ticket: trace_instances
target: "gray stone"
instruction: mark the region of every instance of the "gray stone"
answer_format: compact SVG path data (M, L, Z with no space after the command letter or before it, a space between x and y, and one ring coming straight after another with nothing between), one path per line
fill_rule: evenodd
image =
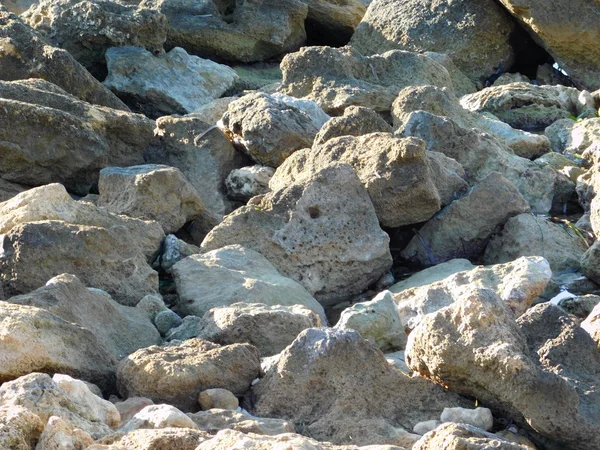
M187 243L177 238L175 235L169 234L163 242L162 251L156 262L157 266L153 269L159 267L167 273L171 273L173 265L190 255L201 253L201 249L198 247Z
M267 166L255 165L233 170L229 175L225 181L227 190L228 197L236 200L247 201L254 196L266 194L270 191L269 187L269 183L275 171L273 168Z
M404 290L431 284L449 277L459 272L473 269L476 267L465 259L453 259L446 262L438 264L420 271L412 275L406 279L391 286L389 289L392 293L399 293Z
M246 412L241 413L233 410L213 409L212 410L202 411L187 415L195 422L198 429L214 434L220 431L229 429L244 433L250 433L256 435L274 436L289 433L295 433L296 429L292 423L286 420L275 418L265 418L253 416ZM216 389L211 390L216 392Z
M154 323L159 332L164 336L172 329L177 327L182 324L182 319L176 313L168 309L163 311L158 312L154 318Z
M448 422L468 424L486 431L492 430L493 425L493 418L491 410L487 408L479 407L472 409L459 408L445 408L440 417L441 422Z

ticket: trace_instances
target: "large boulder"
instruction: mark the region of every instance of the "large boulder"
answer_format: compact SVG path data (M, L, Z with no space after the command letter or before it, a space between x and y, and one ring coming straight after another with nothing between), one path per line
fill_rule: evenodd
M255 402L253 412L260 416L287 417L297 426L302 426L303 432L319 440L340 444L368 445L379 444L397 445L409 448L418 437L408 432L416 423L439 415L445 407L465 405L464 400L443 388L420 377L411 378L390 365L379 350L361 337L357 332L326 328L304 330L292 344L283 351L279 360L253 388ZM360 366L369 370L357 371Z
M155 56L150 52L140 47L115 47L107 49L106 56L108 68L108 75L103 83L120 97L133 109L152 117L157 117L170 114L188 114L219 97L234 84L238 77L234 70L227 66L194 56L188 55L184 49L176 47L164 55Z
M238 302L251 303L261 303L271 306L303 306L315 313L325 322L325 316L322 306L298 283L292 279L282 276L266 258L254 250L237 245L230 245L213 251L184 258L173 266L172 271L178 293L177 310L184 315L193 315L201 317L213 308L226 307Z
M510 42L510 37L515 28L514 20L494 0L465 0L455 1L450 4L437 0L374 0L370 5L363 19L352 38L351 45L366 56L397 49L419 52L431 51L447 54L462 72L481 85L494 73L508 70L514 59L514 51Z
M156 9L166 15L169 23L166 47L182 47L189 53L212 59L247 63L265 60L296 49L306 40L304 24L309 9L304 1L296 0L261 0L238 2L205 0L201 2L186 0L144 0L140 6Z
M170 404L184 411L195 411L199 410L198 397L200 392L210 388L225 388L239 396L243 395L250 387L252 381L260 375L260 359L258 349L248 344L237 344L222 346L198 339L191 339L180 344L163 347L153 346L137 351L121 361L117 371L117 386L121 395L125 397L140 396L147 397L158 403ZM179 375L173 377L174 372Z
M499 230L510 217L529 212L530 208L526 201L512 184L497 172L492 172L474 186L466 196L452 203L438 213L419 230L401 254L405 258L419 263L423 265L433 265L456 258L477 258L485 249L492 235Z
M557 1L550 4L543 0L499 0L530 32L533 36L553 57L559 65L576 85L583 89L595 90L600 88L600 45L598 37L600 36L600 10L595 0Z
M65 49L79 62L95 75L105 75L105 52L109 47L130 46L144 47L155 54L161 53L167 36L167 20L165 16L156 11L145 8L138 8L110 0L42 0L22 15L23 20L55 46Z
M57 48L53 46L29 27L17 16L8 12L4 7L0 5L0 60L0 80L10 81L33 78L39 78L55 84L77 98L91 103L127 111L127 107L120 100L98 81L65 50Z
M95 106L74 97L51 83L40 80L25 80L27 81L0 82L0 153L3 163L0 169L0 177L9 181L34 186L58 182L77 194L86 195L97 180L100 169L109 165L124 166L143 163L143 153L153 141L154 122L142 116L119 110Z
M348 297L360 293L391 267L392 260L389 248L389 237L379 226L375 210L367 193L353 169L349 165L342 164L323 168L302 182L294 183L265 195L256 203L240 208L225 218L223 222L209 233L202 244L203 251L208 251L232 244L239 244L257 251L267 258L282 274L299 282L318 300L325 303L335 303Z
M327 112L340 115L348 105L363 106L384 112L390 111L392 104L398 93L407 86L434 85L452 89L453 85L450 76L444 66L425 55L404 51L394 51L366 57L350 47L337 48L325 47L304 47L298 52L286 55L281 64L283 76L280 92L299 98L307 98L316 102Z

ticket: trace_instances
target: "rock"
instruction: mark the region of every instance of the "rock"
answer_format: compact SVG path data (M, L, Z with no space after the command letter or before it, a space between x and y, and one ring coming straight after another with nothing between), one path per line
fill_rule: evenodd
M580 262L582 271L585 276L596 283L600 283L600 241L596 241L582 256Z
M600 46L595 38L599 34L598 23L600 19L600 12L594 2L587 0L581 0L576 3L560 1L554 4L549 9L546 2L539 0L527 0L518 2L514 0L500 0L507 10L515 16L528 30L534 37L552 56L561 68L568 73L571 80L580 88L592 90L600 88L600 79L598 75L600 56ZM575 21L578 25L575 30L571 26Z
M198 107L194 112L187 115L188 117L192 117L200 120L212 126L217 124L217 123L227 111L229 104L240 97L234 96L228 96L214 99L209 102Z
M417 139L399 139L388 133L375 133L359 137L347 136L331 139L321 145L316 145L311 149L298 151L279 167L269 184L271 190L276 191L284 189L292 183L300 183L309 179L320 170L343 162L352 166L369 195L380 223L388 228L424 222L440 209L440 196L434 180L434 165L425 150L424 142Z
M0 202L4 202L27 190L29 188L27 187L16 183L12 183L8 181L4 180L0 178Z
M547 153L550 149L550 142L547 137L515 129L501 121L482 114L466 110L460 106L458 99L453 96L451 91L434 86L411 86L400 91L392 106L392 115L395 128L404 126L411 112L424 111L451 119L459 126L466 129L476 128L491 135L510 148L519 156L529 159Z
M491 237L510 217L530 211L529 206L522 196L512 184L497 172L492 172L472 188L467 196L455 201L437 214L422 227L408 245L401 253L402 257L419 263L423 265L431 265L457 258L475 258L483 252Z
M182 47L189 53L216 60L247 62L263 61L298 48L306 39L304 24L308 11L306 4L298 0L260 0L252 2L244 2L237 4L224 1L195 3L185 0L144 0L140 6L157 9L167 16L169 27L166 48Z
M100 171L99 189L100 193L98 205L115 214L122 214L145 220L153 220L160 223L165 233L176 232L187 222L199 216L204 210L204 205L196 190L187 180L179 169L162 165L147 164L138 166L124 167L107 167Z
M0 409L0 445L4 448L12 450L30 450L35 447L44 429L45 425L38 416L28 409L21 406L2 406Z
M600 296L591 294L579 296L564 299L559 301L557 305L570 314L572 314L581 319L586 319L591 313L596 305L600 303Z
M491 430L493 426L493 418L491 410L487 408L479 407L472 409L459 408L445 408L441 415L440 421L445 422L449 422L467 424L481 429L487 431Z
M431 284L449 277L459 272L473 269L476 267L465 259L452 259L452 260L424 269L412 275L406 279L395 284L388 289L394 294L402 292L404 290Z
M580 115L590 109L595 109L593 97L587 92L582 92L576 89L563 86L536 86L529 83L519 82L501 86L488 87L478 92L462 97L460 102L463 107L470 111L491 113L496 117L514 128L529 131L542 131L558 120Z
M584 209L584 212L588 214L591 227L591 229L596 235L600 235L600 195L598 195L600 192L600 161L596 161L597 156L594 154L594 164L585 174L578 179L576 190L579 198L579 202Z
M310 294L323 303L334 303L361 292L388 270L392 262L389 250L389 236L380 229L374 209L366 191L351 166L341 165L328 167L317 172L303 182L295 183L265 195L258 203L240 208L230 215L218 226L211 231L202 243L202 250L208 251L236 243L259 252L285 276L289 276L305 287Z
M581 324L581 328L587 332L591 336L600 349L600 307L596 306L592 311L585 319Z
M383 291L370 301L356 304L348 308L343 311L335 328L346 331L353 330L359 332L364 339L373 341L377 347L386 352L405 349L406 341L406 335L392 295L390 291Z
M416 424L413 428L413 432L420 435L424 435L430 431L434 430L439 427L443 423L437 420L430 420L428 421L420 422Z
M434 85L452 89L452 82L447 70L440 64L422 54L400 51L387 52L383 54L364 57L357 51L349 47L338 48L324 47L304 47L299 51L285 56L281 64L283 78L280 92L299 98L307 98L316 102L328 113L339 115L349 106L362 106L387 113L398 93L407 86Z
M531 81L528 77L517 72L518 73L504 73L497 78L491 85L495 87L507 85L514 83L531 83Z
M176 313L169 309L165 310L157 313L154 319L154 323L159 332L164 336L171 330L181 325L182 320Z
M423 53L435 61L443 65L450 75L455 92L458 97L477 92L477 88L473 82L455 65L452 59L447 54L428 51Z
M24 12L28 9L33 5L37 3L37 0L8 0L3 2L4 6L11 12L15 14L19 15Z
M270 306L280 305L285 306L301 305L312 311L325 322L325 316L322 306L298 283L281 275L269 261L256 251L237 245L232 245L202 254L189 256L174 265L172 271L178 294L177 310L184 315L193 315L201 317L213 308L224 307L240 302L249 303L261 303Z
M569 166L574 164L573 160L562 154L552 151L541 156L535 160L535 163L540 164L545 164L551 167L556 170L561 170Z
M231 135L235 143L257 163L273 167L281 165L286 158L295 151L310 146L319 130L319 126L307 112L268 94L258 93L245 96L229 104L228 110L224 115L221 122L226 134Z
M350 44L364 55L370 55L396 49L418 52L433 51L447 54L454 62L458 68L472 80L480 85L497 71L501 72L509 68L514 60L514 51L508 39L516 27L504 9L491 0L482 1L465 0L447 5L432 0L426 1L374 0L370 5L363 19L352 38ZM451 35L455 35L456 39L447 39Z
M167 20L164 15L150 9L131 7L121 3L108 0L95 1L83 0L41 0L38 4L29 9L22 17L24 21L52 44L66 50L89 71L96 75L104 72L106 50L110 47L129 46L144 47L151 52L157 54L163 51L163 45L167 36Z
M301 305L284 306L278 305L269 306L262 303L235 303L229 306L210 309L203 317L199 338L223 345L238 343L248 343L254 346L259 350L262 357L278 354L286 347L293 342L299 333L305 329L324 326L321 317L316 313Z
M153 401L147 398L141 397L131 397L123 401L115 403L115 406L119 412L121 417L121 425L124 425L132 419L138 412L142 410L147 406L154 405Z
M441 206L446 206L465 195L469 189L469 185L465 180L466 174L462 165L452 158L446 156L442 153L436 152L427 152L426 154L431 164L433 180L440 197Z
M65 50L54 47L28 26L17 16L8 12L5 8L0 7L0 80L9 81L37 78L53 83L75 97L93 104L105 106L119 110L127 111L129 109L118 98L98 81Z
M317 146L321 145L334 138L344 136L355 136L357 137L372 133L380 132L385 133L392 133L393 129L379 114L372 109L360 106L349 106L344 111L343 116L330 118L323 126L315 138L313 145Z
M486 248L484 256L484 264L508 263L522 256L542 256L548 261L553 273L558 273L568 271L579 270L581 257L588 247L586 242L573 231L564 225L552 222L541 217L528 214L521 214L508 220L501 232L493 237Z
M186 428L197 429L195 423L183 412L172 406L163 404L157 405L148 405L134 415L130 421L121 430L127 432L142 428L152 428L156 429L165 428Z
M551 141L553 150L570 156L581 155L587 150L593 148L594 143L600 139L600 118L591 118L581 121L574 121L571 119L565 119L557 121L545 129L544 133Z
M429 284L408 288L394 294L394 298L397 303L402 323L407 329L412 329L429 314L452 304L464 295L471 287L491 290L501 297L511 310L518 316L524 313L544 290L548 284L552 275L548 262L542 257L522 257L512 262L485 267L478 267L453 274L446 278Z
M136 430L126 433L116 433L112 435L96 441L96 444L87 448L86 450L126 450L130 449L143 450L196 450L199 444L211 437L205 433L197 430L186 428L163 428L161 429L144 429Z
M150 321L154 322L154 319L157 313L164 311L168 309L160 295L154 295L150 294L145 296L144 296L136 306L136 308L143 312Z
M93 444L94 440L90 434L84 431L74 427L68 422L57 416L50 417L42 434L36 448L43 449L83 449Z
M530 450L530 447L522 445L503 438L495 434L489 433L481 429L471 425L460 423L446 423L423 436L413 447L413 450L433 450L441 448L450 448L476 450L483 450L492 448L502 450Z
M64 184L67 188L77 194L86 195L97 180L100 169L108 165L130 165L142 162L144 152L152 142L153 122L142 116L114 109L98 107L77 99L56 86L40 79L9 82L0 82L0 139L3 143L3 164L0 170L0 176L9 181L34 186L57 182Z
M260 363L258 350L249 344L235 344L224 347L198 339L191 339L180 344L165 347L153 346L139 350L120 362L117 372L117 384L120 394L125 397L138 396L148 397L156 402L168 403L184 411L198 411L197 399L200 392L210 388L225 388L237 395L243 395L249 388L252 381L260 374ZM171 377L174 371L179 374L177 378Z
M184 341L198 336L201 332L203 324L201 317L196 316L192 315L188 315L183 318L181 325L176 328L173 328L168 331L165 337L165 341Z
M238 399L229 391L225 389L208 389L200 393L198 400L201 408L204 411L212 409L237 410L239 403Z
M401 129L398 133L406 137L413 136L426 141L426 149L433 152L440 152L454 159L464 167L466 180L472 185L492 172L499 172L514 185L528 202L534 212L544 214L548 212L552 205L556 175L550 168L542 167L527 159L514 155L513 151L497 139L488 134L475 129L463 128L451 119L439 116L423 111L416 111L409 114Z
M82 397L73 396L62 388L46 374L36 373L31 373L15 380L4 383L0 388L0 402L6 407L22 406L38 416L44 425L52 415L58 417L72 426L90 434L95 440L112 432L111 425L115 425L113 419L117 419L118 426L118 413L109 402L98 399L97 402L103 402L103 407L91 408L88 401L81 402ZM88 391L83 398L91 400L95 395ZM112 409L117 415L107 415L107 411ZM104 421L110 417L110 424Z
M227 66L194 56L189 55L184 49L177 47L163 55L156 56L140 47L114 47L107 50L106 57L108 68L108 75L103 83L125 101L133 109L152 117L157 117L170 114L185 114L190 113L224 94L238 78L234 70Z
M229 175L225 181L228 197L235 200L246 202L252 197L265 194L269 192L269 183L275 171L273 168L267 166L255 165L233 170Z
M171 267L179 261L184 258L201 252L200 248L194 245L189 244L182 240L177 238L175 235L169 234L163 242L163 248L161 253L153 266L155 269L159 267L167 273L171 274Z
M348 42L356 27L360 22L366 11L366 5L360 0L306 0L308 7L308 15L305 23L309 37L313 34L321 40L327 41L329 44L334 46L343 45Z
M292 423L286 420L273 418L266 418L256 417L246 413L242 413L231 410L217 409L213 409L206 411L202 411L188 415L195 423L199 429L215 435L220 430L229 429L244 433L251 433L259 435L279 435L287 433L295 433L296 429Z
M398 425L399 423L411 430L415 424L441 412L444 407L463 405L461 399L454 394L421 378L411 378L389 365L380 351L360 337L359 333L329 328L304 330L294 342L282 352L279 362L268 371L263 379L253 387L255 402L253 413L259 415L287 417L297 426L303 426L303 432L319 440L340 444L369 445L378 444L396 445L409 448L418 437ZM356 372L357 367L370 367L358 376Z
M107 294L101 291L88 290L75 275L63 274L49 280L46 285L28 294L12 297L6 301L16 305L32 306L43 309L67 322L76 324L91 332L100 343L112 353L117 360L141 348L160 343L160 337L151 322L140 309L120 305ZM105 320L110 316L110 321Z

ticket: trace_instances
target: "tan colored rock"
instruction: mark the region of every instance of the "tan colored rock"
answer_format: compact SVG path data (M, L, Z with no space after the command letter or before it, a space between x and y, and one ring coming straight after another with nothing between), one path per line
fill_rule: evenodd
M239 403L238 399L229 391L225 389L218 389L208 389L201 392L198 399L201 409L204 411L212 409L237 410Z
M334 138L344 136L355 136L357 137L372 133L392 133L393 129L379 114L372 109L361 106L349 106L344 111L342 116L330 118L323 126L315 138L313 145L317 146L321 145Z
M391 265L388 235L381 230L369 196L352 168L346 164L322 169L303 182L295 183L265 195L258 203L240 208L226 218L223 223L212 230L202 243L202 250L208 251L233 244L238 244L257 251L267 258L282 274L296 280L321 302L335 303L340 300L359 293L380 277Z
M455 92L458 97L477 92L477 88L474 82L468 77L455 65L453 60L448 54L428 51L423 53L435 61L443 65L449 73Z
M267 418L257 417L244 413L231 410L217 409L197 412L188 415L195 423L201 431L205 431L211 434L215 434L222 430L229 429L244 433L251 433L259 435L278 435L288 433L294 433L296 430L293 424L286 420L275 418Z
M28 409L24 407L15 405L16 406L4 406L0 407L0 446L8 450L30 450L34 448L42 433L45 425L39 417Z
M491 430L493 426L493 418L491 410L487 408L479 407L472 409L459 408L445 408L441 415L440 420L443 422L449 422L467 424L481 429L487 431Z
M168 403L184 411L198 411L197 399L200 392L209 388L225 388L238 395L242 395L249 389L251 382L260 374L260 363L258 350L249 344L237 344L222 346L197 339L191 339L180 344L165 347L153 346L139 350L120 362L117 372L117 382L119 391L123 397L140 396L148 397L156 402ZM174 372L180 375L175 378L171 377Z
M127 433L136 429L144 429L148 428L152 429L169 428L187 428L196 429L197 427L193 421L184 413L171 405L161 404L149 405L139 411L129 420L127 424L120 428L120 431Z
M305 0L309 7L306 22L309 34L313 33L321 39L325 39L333 44L345 44L352 35L356 27L360 22L366 11L366 4L361 0Z
M412 275L404 280L392 285L389 289L394 295L405 290L431 284L445 279L456 273L473 269L476 267L465 259L454 259L422 270Z
M211 126L216 125L228 109L229 104L237 99L237 96L231 96L227 97L223 97L215 99L201 106L187 116L198 119Z
M154 405L153 401L147 398L143 397L131 397L123 401L117 402L115 404L116 409L119 411L121 419L121 424L124 425L132 419L136 414L147 406Z
M80 449L86 449L95 442L90 434L80 429L74 427L68 422L57 416L51 416L49 419L38 443L35 449L45 450Z
M126 433L117 433L99 440L94 445L87 448L86 450L129 450L133 449L138 450L196 450L199 444L210 438L208 434L200 431L188 428L163 428L159 429L144 429L136 430Z
M502 450L528 450L531 448L493 434L471 425L460 423L446 423L423 436L413 447L413 450L435 450L443 448L478 450L483 450L492 448Z

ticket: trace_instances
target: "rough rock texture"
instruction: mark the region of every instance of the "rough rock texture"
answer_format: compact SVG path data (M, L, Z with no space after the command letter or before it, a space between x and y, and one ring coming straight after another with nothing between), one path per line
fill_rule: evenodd
M200 393L198 400L201 409L204 411L212 409L219 409L236 411L239 405L239 401L235 395L226 389L215 388L213 389L208 389Z
M455 92L457 96L461 97L465 95L477 92L477 86L461 71L460 71L453 61L447 54L428 51L429 52L424 52L425 55L444 66L450 75Z
M425 316L453 303L472 287L492 290L500 297L517 316L523 314L527 309L545 289L551 279L552 275L548 262L541 257L523 257L509 263L493 265L488 267L479 267L457 273L435 282L406 289L394 295L403 325L409 329L414 328Z
M491 239L485 251L484 258L484 264L508 263L522 256L542 256L548 261L553 272L557 273L567 271L579 270L581 257L588 247L586 242L573 231L564 225L554 223L541 217L528 214L522 214L508 220L501 231Z
M41 0L39 4L35 5L22 15L24 21L53 44L68 51L73 57L94 74L101 73L105 63L105 52L109 47L130 46L144 47L151 52L157 54L163 51L163 45L167 36L167 20L165 16L156 11L144 8L137 8L109 0Z
M596 236L600 236L600 153L594 153L591 158L593 165L587 172L579 178L576 189L578 194L579 202L589 216L589 220L592 230Z
M325 123L315 138L313 145L320 145L334 138L344 136L360 136L372 133L381 132L392 133L393 129L379 114L372 109L360 106L349 106L344 111L343 116L337 117L333 117Z
M90 434L80 429L76 428L68 422L57 416L52 416L49 419L39 441L37 448L44 449L84 449L93 444L94 440Z
M363 19L352 38L351 45L363 54L368 55L398 49L419 52L430 51L444 53L451 57L458 68L474 81L481 84L497 71L506 71L513 62L514 52L509 40L515 26L509 15L493 0L463 0L449 4L439 0L418 1L414 0L374 0L370 5Z
M166 47L183 47L189 53L212 59L245 62L262 61L297 48L306 40L304 24L308 11L307 5L299 0L266 0L246 1L239 3L220 1L213 3L212 1L192 2L188 0L144 0L141 6L157 9L167 16L169 26Z
M199 216L204 210L204 206L196 190L188 181L179 169L162 165L147 164L138 166L124 167L108 167L100 170L98 206L102 207L115 214L123 214L128 216L145 220L153 220L160 223L165 233L176 232L187 222Z
M138 349L160 343L160 337L157 331L145 314L140 309L120 305L107 294L95 289L88 290L75 275L63 274L49 280L46 285L28 294L11 297L8 302L18 305L34 306L43 309L64 320L78 325L87 330L91 331L97 340L112 353L117 360L122 358Z
M428 285L447 278L456 273L473 269L476 267L465 259L455 259L424 269L393 285L388 289L393 293L399 293L407 289Z
M75 193L86 195L93 183L97 181L99 170L108 165L132 165L143 161L143 153L152 141L154 123L145 117L122 111L95 106L77 99L53 84L42 80L26 80L10 82L0 82L0 153L3 163L0 169L0 177L12 182L35 186L56 182L60 182Z
M152 428L156 429L165 428L186 428L197 429L195 423L184 413L171 405L163 404L157 405L148 405L135 414L126 425L119 430L127 432L142 428Z
M348 136L332 139L321 145L294 153L277 171L268 186L275 191L283 189L293 183L299 183L310 178L316 172L332 165L346 163L353 167L368 192L380 223L387 227L395 227L422 222L427 220L440 209L441 200L436 185L434 170L426 152L424 142L418 139L405 139L397 138L388 133L374 133L358 137Z
M170 309L166 309L157 313L154 319L154 323L157 329L162 336L166 335L170 330L178 327L182 324L182 320L180 316L176 313Z
M497 138L500 142L509 147L518 155L527 158L539 156L550 151L550 142L547 137L515 129L503 122L482 114L465 110L460 104L458 100L450 91L434 86L411 86L402 90L394 101L392 108L392 114L395 127L400 127L405 123L411 113L417 111L424 111L451 119L461 127L466 129L477 128Z
M154 346L139 350L120 362L117 373L117 384L119 391L124 397L139 396L147 397L157 402L170 404L184 411L197 411L199 407L197 400L199 393L209 388L225 388L237 395L242 395L249 389L251 382L260 374L260 363L259 354L256 348L247 344L235 344L224 347L198 339L192 339L177 345L164 347ZM172 373L178 373L178 377L173 377Z
M600 20L600 10L596 1L592 0L578 0L574 2L557 1L550 4L543 0L499 0L503 5L531 31L534 37L553 57L562 69L568 73L571 80L580 88L592 90L600 88L600 78L598 74L600 67L600 46L599 42L600 30L598 24Z
M493 426L493 416L491 410L487 408L479 407L472 409L467 409L458 407L456 408L445 408L440 417L441 422L448 422L468 424L487 431L491 430Z
M563 299L558 302L558 306L570 314L572 314L581 319L586 319L592 312L596 305L600 303L600 296L592 294L587 294Z
M597 381L600 364L600 351L587 333L557 307L551 304L539 305L531 309L515 322L514 316L500 297L490 290L473 289L452 305L427 316L408 338L407 359L409 367L419 373L445 385L450 389L478 399L483 403L508 415L522 425L528 424L541 435L564 445L584 449L600 449Z
M313 32L319 39L328 41L332 44L345 44L353 34L356 27L360 22L366 11L366 6L362 0L304 0L308 5L308 15L305 24L310 37Z
M8 12L4 7L0 5L0 80L9 81L32 78L39 78L55 84L72 95L90 103L109 107L119 110L128 110L120 100L98 81L66 51L52 46L28 26L23 23L19 17Z
M565 119L557 121L545 130L545 134L550 140L554 151L563 153L570 156L577 155L582 155L587 149L592 149L594 144L600 140L600 118L590 118L580 121L574 121L571 119Z
M486 247L492 234L497 231L510 217L523 213L529 212L530 208L528 204L514 186L497 172L492 172L472 188L468 195L452 203L437 214L420 229L407 246L401 253L404 258L418 262L423 265L433 265L456 258L476 258Z
M585 276L596 283L600 283L600 240L597 240L582 256L580 262L582 271Z
M181 260L191 255L201 253L201 251L199 247L187 243L178 238L174 235L170 234L163 240L162 251L155 263L159 265L161 269L170 274L174 265Z
M99 440L93 445L85 450L127 450L131 449L140 450L196 450L197 446L211 437L205 433L197 430L186 428L164 428L160 429L145 429L135 430L125 434L121 433L116 433Z
M253 388L255 399L254 414L289 418L298 426L302 426L305 434L337 444L384 444L410 447L418 437L406 431L400 424L410 429L418 422L440 414L444 407L462 405L462 400L454 394L421 378L410 378L388 364L382 353L355 332L325 328L305 330L282 354L279 360ZM356 367L370 367L357 377Z
M246 201L255 196L265 194L269 192L269 183L275 171L273 168L259 165L253 165L239 169L235 169L230 173L225 181L228 197L235 200Z
M0 447L12 450L30 450L35 447L43 430L45 425L38 416L26 408L19 406L2 406L0 409Z
M222 119L222 127L228 135L232 136L233 141L257 163L273 167L281 165L285 159L295 151L306 147L310 147L322 124L318 122L305 111L273 96L263 93L255 93L243 97L229 104L228 109Z
M248 343L256 347L260 352L261 357L271 356L279 353L292 342L306 328L317 328L323 326L321 318L314 312L301 305L285 306L278 305L270 306L260 303L236 303L227 307L213 308L202 317L202 327L198 338L224 345L239 343Z
M328 113L341 113L347 107L352 105L369 107L377 111L389 111L399 91L407 86L434 85L452 89L452 82L447 70L440 64L421 54L402 51L387 52L381 55L366 57L349 47L338 48L324 47L304 47L298 52L286 55L281 64L283 78L280 91L291 96L307 98L316 102Z
M286 433L295 433L295 426L289 421L281 419L256 417L251 415L246 412L242 413L231 410L214 409L209 411L202 411L188 415L200 430L213 434L221 430L229 429L238 431L244 433L253 433L259 435L278 435Z
M163 55L156 56L140 47L114 47L107 50L106 57L108 68L108 75L103 84L112 90L134 110L153 117L171 114L185 114L193 112L203 105L219 97L234 84L238 77L234 70L224 65L190 55L182 48L175 48Z
M413 446L413 450L429 450L446 449L483 450L487 449L510 450L531 450L531 447L512 442L497 435L487 432L474 426L461 423L446 423L425 435Z
M184 315L193 315L201 317L211 309L231 305L238 302L251 303L261 303L271 306L281 305L286 306L300 305L309 309L325 321L325 316L322 306L297 282L281 275L269 261L256 251L237 245L230 245L200 255L193 255L182 260L173 266L172 271L178 293L177 310Z
M375 281L391 266L392 260L389 250L389 236L380 229L375 211L367 193L353 169L348 164L328 167L315 173L308 179L300 183L295 183L265 195L258 203L243 207L226 217L224 221L210 232L202 244L203 250L208 251L232 244L239 244L257 251L267 258L284 275L296 280L321 302L335 303L349 296L358 294Z

